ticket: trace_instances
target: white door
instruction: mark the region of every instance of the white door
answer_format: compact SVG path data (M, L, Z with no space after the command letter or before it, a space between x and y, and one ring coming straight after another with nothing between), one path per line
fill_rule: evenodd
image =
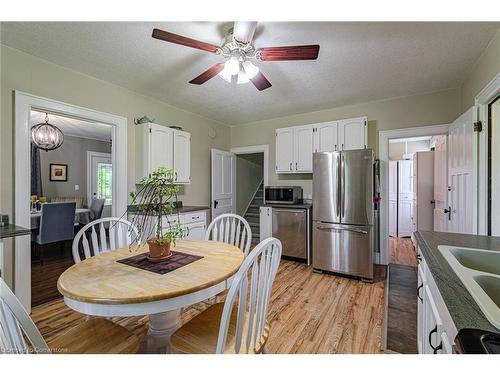
M236 161L235 154L228 152L215 149L211 149L211 208L212 220L218 216L225 213L235 213L235 191Z
M175 174L175 181L179 183L190 183L190 153L191 137L190 133L175 130L173 134L174 153L173 158L173 167Z
M112 201L113 183L112 185L113 174L111 154L88 151L87 154L87 190L88 188L87 195L88 205L90 206L92 199L105 199L106 206L112 205ZM105 211L109 211L108 207Z
M389 203L389 235L393 237L397 237L397 223L398 219L397 204L397 200L390 200Z
M314 141L313 130L313 126L309 125L304 126L296 127L292 130L294 130L294 150L295 148L294 156L294 163L291 167L297 172L312 173L313 161L313 145Z
M272 207L269 207L261 206L259 210L260 216L260 241L264 241L263 240L272 236Z
M399 199L413 199L413 162L410 160L402 160L398 162L399 174Z
M473 109L471 108L451 124L448 138L449 144L448 162L449 166L448 180L449 190L449 205L451 208L451 216L448 228L448 232L461 233L468 233L472 234L477 233L477 210L476 183L474 180L474 166L473 143L476 138L473 128Z
M328 122L315 125L314 136L314 152L322 152L337 151L338 143L338 122Z
M366 117L360 117L356 118L343 120L338 121L338 133L340 148L342 150L353 150L366 148L366 127L367 121Z
M173 130L170 128L154 124L150 124L150 131L149 135L150 139L149 146L150 144L149 153L149 174L161 167L173 168Z
M448 216L445 210L448 209L447 198L447 180L448 176L447 165L447 135L437 136L435 145L434 156L434 209L433 211L434 231L443 232L447 232L447 226Z
M294 152L293 141L294 135L293 128L284 128L276 130L276 172L293 172Z
M398 162L396 161L389 161L389 200L397 200L398 188Z
M413 200L399 200L398 205L398 237L406 237L411 236L413 229L412 217L413 205Z

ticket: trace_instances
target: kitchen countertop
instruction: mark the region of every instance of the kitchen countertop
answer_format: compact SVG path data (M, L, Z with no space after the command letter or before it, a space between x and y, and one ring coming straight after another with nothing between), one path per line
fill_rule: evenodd
M0 239L19 236L26 235L30 235L31 233L31 229L26 228L18 226L11 224L7 224L9 225L0 226Z
M261 206L266 207L284 208L297 209L310 209L312 208L312 204L311 203L291 204L275 204L269 203L271 204L264 204Z
M420 231L415 233L415 237L425 259L427 265L434 279L458 331L465 328L481 329L494 332L500 332L500 331L492 325L484 315L480 308L448 263L438 248L439 245L444 245L500 251L500 237L496 237L462 234L425 231Z
M178 211L180 214L185 213L199 211L209 210L209 207L207 206L183 206L179 208ZM128 206L127 210L128 210L129 213L133 213L136 212L136 206ZM178 212L174 211L173 214L175 214Z

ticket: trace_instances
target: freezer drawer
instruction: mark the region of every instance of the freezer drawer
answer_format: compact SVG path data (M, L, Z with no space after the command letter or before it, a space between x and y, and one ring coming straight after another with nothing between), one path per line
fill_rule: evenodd
M351 275L368 279L373 279L373 230L371 226L358 226L317 222L313 222L313 268L321 270Z
M282 245L282 255L288 257L300 259L308 261L309 245L309 224L308 209L288 209L272 208L272 235L281 241Z

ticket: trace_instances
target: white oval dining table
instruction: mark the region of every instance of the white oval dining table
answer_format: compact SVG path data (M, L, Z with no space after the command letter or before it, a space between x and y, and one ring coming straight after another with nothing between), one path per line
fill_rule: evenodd
M90 316L111 317L127 317L149 315L149 330L141 350L148 352L168 352L170 337L181 324L180 316L182 308L200 302L216 295L228 288L232 277L240 267L244 259L244 255L238 247L215 241L201 241L179 240L173 250L204 257L163 275L117 262L119 260L148 251L146 245L132 252L127 248L118 249L92 257L72 266L62 273L58 280L58 289L63 296L65 304L73 310Z

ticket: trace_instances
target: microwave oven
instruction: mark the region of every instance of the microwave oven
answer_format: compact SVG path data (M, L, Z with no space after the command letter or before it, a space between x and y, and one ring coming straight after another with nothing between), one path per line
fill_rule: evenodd
M265 186L264 204L297 204L302 203L303 194L302 187L298 186Z

